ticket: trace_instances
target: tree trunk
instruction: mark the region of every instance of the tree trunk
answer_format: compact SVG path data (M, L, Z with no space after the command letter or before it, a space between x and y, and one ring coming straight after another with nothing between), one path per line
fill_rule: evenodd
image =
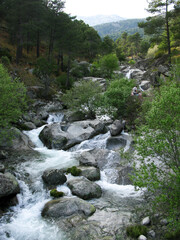
M171 49L170 38L169 23L168 8L168 0L166 0L166 30L167 38L168 50L169 62L171 65Z
M21 20L19 18L18 22L18 26L17 37L17 41L16 56L16 63L18 64L20 59L22 58L23 43L22 28L21 24Z
M70 85L70 65L71 61L70 56L69 54L68 60L67 73L66 87L66 89L69 89Z
M36 57L39 58L40 54L40 33L38 29L37 33L37 37L36 48Z

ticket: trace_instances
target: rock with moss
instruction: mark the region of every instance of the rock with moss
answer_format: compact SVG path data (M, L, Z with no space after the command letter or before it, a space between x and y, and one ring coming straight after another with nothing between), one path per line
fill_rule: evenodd
M67 183L68 186L71 190L73 194L85 200L86 200L94 198L100 198L102 194L102 192L101 187L97 184L93 182L92 182L87 179L83 177L84 178L80 177L82 178L78 178L70 180Z
M70 216L74 214L86 216L91 216L96 210L96 208L91 204L79 198L75 197L73 198L58 198L60 199L50 201L46 203L42 211L42 216L45 217L55 218L66 217Z
M67 173L71 173L73 176L80 176L81 172L81 169L80 169L75 166L72 167L67 169Z
M55 198L59 198L64 196L64 193L60 191L59 191L56 189L52 189L50 192L50 196L51 196Z
M65 183L67 179L65 175L62 170L58 169L49 169L45 170L42 176L42 178L47 185L56 185L63 184Z

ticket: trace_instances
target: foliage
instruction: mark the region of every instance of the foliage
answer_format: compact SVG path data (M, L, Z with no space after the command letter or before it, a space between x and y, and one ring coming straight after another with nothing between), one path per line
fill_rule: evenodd
M7 67L10 65L10 61L8 57L6 56L2 56L1 59L2 64Z
M26 107L26 90L23 84L18 80L20 79L11 79L11 78L5 68L0 64L0 128L4 128L5 129L10 128L11 124L17 121L21 116ZM1 129L1 138L3 133Z
M58 189L52 189L50 192L50 196L54 197L55 198L59 198L64 196L64 193L59 191L56 190Z
M146 39L142 39L141 35L137 32L131 35L128 35L125 31L116 41L116 50L120 55L127 57L135 55L138 56L138 55L142 56L146 56L145 55L149 47L149 41Z
M89 114L93 116L96 109L96 103L99 97L99 95L102 91L102 90L98 83L89 80L87 81L82 81L78 83L73 87L65 93L62 99L65 105L72 110L77 111L78 111Z
M81 172L82 171L75 166L72 167L67 169L67 173L70 173L74 176L79 176Z
M141 235L147 236L147 227L143 225L131 225L132 226L128 226L126 229L126 233L128 237L129 236L133 238L137 238L136 239Z
M153 204L155 209L159 209L169 219L169 226L173 229L180 229L180 188L179 189L180 181L180 164L179 156L180 138L179 134L180 130L180 93L179 82L170 80L166 85L162 86L158 92L156 92L155 97L152 102L151 106L146 114L145 118L146 124L139 129L140 136L137 139L136 148L141 160L141 165L136 170L136 175L133 177L135 186L139 188L143 188L146 187L147 191L154 196Z
M172 240L179 240L180 238L180 229L176 230L172 232L167 232L165 235L165 239Z
M107 54L109 55L104 55L99 61L100 68L103 73L105 77L111 78L113 73L113 71L117 70L119 66L119 62L117 56L114 54Z
M40 58L38 58L37 61L35 68L33 72L34 75L39 78L44 85L45 89L45 95L48 96L49 92L49 88L52 81L52 75L55 70L54 63L50 62L46 59L42 57Z
M131 91L135 84L135 81L131 79L122 78L120 79L116 79L111 82L107 89L107 90L102 97L101 101L102 109L106 110L109 114L115 116L113 117L117 117L121 116L121 117L125 116L126 112L126 109L128 100L131 96Z
M67 74L66 73L62 73L61 75L56 78L56 83L59 88L63 90L64 90L68 89L66 88ZM70 78L70 89L72 86L74 81L73 78Z
M148 58L154 58L156 53L158 50L158 45L154 45L153 48L149 48L146 56Z
M97 30L99 35L103 38L107 35L108 35L115 41L121 36L123 32L126 32L131 35L137 32L139 32L142 36L143 34L143 30L138 28L138 22L142 21L144 19L129 19L127 20L122 20L118 22L108 23L103 24L95 26L94 25L95 30Z

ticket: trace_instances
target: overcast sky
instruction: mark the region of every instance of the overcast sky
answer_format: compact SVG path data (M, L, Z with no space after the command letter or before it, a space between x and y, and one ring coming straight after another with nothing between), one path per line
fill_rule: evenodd
M73 16L92 16L101 14L104 15L111 15L113 14L118 15L125 18L143 18L148 16L149 15L145 8L147 8L148 4L147 5L147 0L65 0L65 7L64 11L69 14Z

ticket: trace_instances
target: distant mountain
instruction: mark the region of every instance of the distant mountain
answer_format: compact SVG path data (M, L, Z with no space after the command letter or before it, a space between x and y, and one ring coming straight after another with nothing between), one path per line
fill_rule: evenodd
M126 20L122 20L117 22L113 22L97 25L92 27L98 32L98 33L102 38L108 35L114 40L115 40L119 37L120 37L123 32L127 32L129 34L133 34L137 32L139 32L143 37L144 33L143 29L139 28L138 26L138 22L145 21L145 19L128 19Z
M93 16L87 16L89 17L81 16L77 16L78 21L79 20L82 20L87 24L91 26L93 26L105 23L115 22L120 21L126 19L124 18L123 18L117 15L97 15Z

